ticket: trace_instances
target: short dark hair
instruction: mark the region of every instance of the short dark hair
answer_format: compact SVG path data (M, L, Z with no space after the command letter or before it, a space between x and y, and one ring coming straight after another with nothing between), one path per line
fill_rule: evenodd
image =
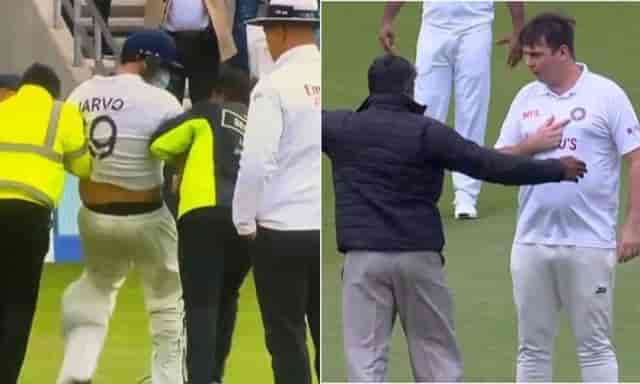
M0 74L0 89L9 89L7 90L17 91L18 88L20 84L21 79L19 75L11 74Z
M388 54L384 54L375 58L368 70L368 87L370 93L387 93L410 94L412 90L416 75L415 67L408 61L404 58L400 56Z
M244 71L225 64L221 64L219 70L218 75L213 87L213 91L223 95L225 100L244 104L248 105L250 101L250 94L255 82L251 80L248 74Z
M21 79L20 86L27 85L34 85L39 86L47 90L55 100L61 96L61 82L58 76L52 68L46 65L36 62L26 69Z
M572 57L575 59L574 38L574 32L575 20L568 16L558 13L546 12L538 15L532 19L524 26L519 35L519 42L522 47L529 46L533 46L538 43L544 38L547 45L554 51L558 49L563 45L567 46Z

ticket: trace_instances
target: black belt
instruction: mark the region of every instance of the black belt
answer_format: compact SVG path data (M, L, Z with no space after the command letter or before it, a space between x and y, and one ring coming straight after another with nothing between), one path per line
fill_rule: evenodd
M202 34L206 33L210 33L213 31L212 27L206 27L208 28L197 30L189 30L169 31L167 30L168 33L175 37L179 37L194 38L199 36Z
M119 202L100 204L94 204L86 205L86 208L94 212L102 214L121 216L134 215L149 213L159 209L163 206L163 201L157 201L155 202Z

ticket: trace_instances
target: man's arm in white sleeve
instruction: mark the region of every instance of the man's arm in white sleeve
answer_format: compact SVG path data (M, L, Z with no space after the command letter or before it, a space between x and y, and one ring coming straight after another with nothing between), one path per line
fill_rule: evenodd
M259 84L252 94L248 115L247 124L243 141L243 151L241 156L239 173L234 193L232 210L234 225L240 235L253 235L256 231L256 219L263 196L264 190L268 177L276 167L276 156L283 127L283 119L279 97L275 91Z

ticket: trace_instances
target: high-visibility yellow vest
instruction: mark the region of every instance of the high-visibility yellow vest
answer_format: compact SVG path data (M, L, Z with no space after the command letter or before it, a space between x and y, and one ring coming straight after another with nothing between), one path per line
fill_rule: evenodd
M65 169L81 178L89 177L91 169L91 157L87 149L87 144L82 117L75 105L54 100L46 90L34 85L23 85L15 95L0 103L0 199L19 199L34 202L52 208L56 206L60 200L64 185Z

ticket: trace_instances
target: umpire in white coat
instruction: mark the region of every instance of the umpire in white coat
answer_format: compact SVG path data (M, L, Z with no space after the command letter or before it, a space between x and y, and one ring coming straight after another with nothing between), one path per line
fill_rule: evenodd
M239 234L254 239L250 247L257 293L266 335L266 344L271 355L275 384L311 384L311 373L305 339L307 319L316 351L316 373L319 369L319 271L321 211L321 147L320 84L321 80L320 53L315 43L313 28L319 23L317 2L313 0L273 0L266 9L267 15L248 21L264 27L270 52L275 62L273 69L269 74L261 78L252 92L238 178L233 203L233 220Z

